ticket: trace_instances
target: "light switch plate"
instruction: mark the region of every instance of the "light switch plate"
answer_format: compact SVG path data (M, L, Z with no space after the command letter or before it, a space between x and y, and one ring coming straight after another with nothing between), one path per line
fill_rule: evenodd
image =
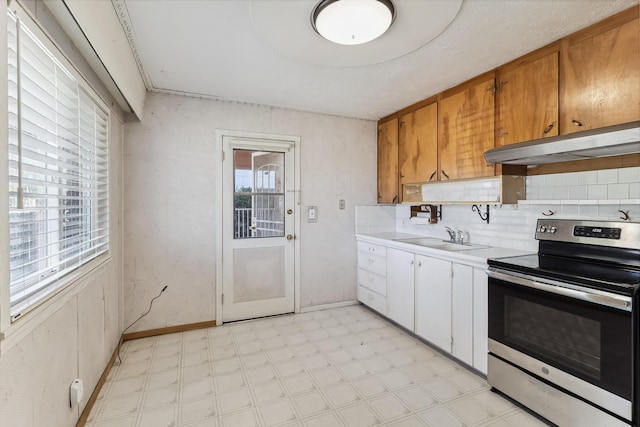
M307 222L310 223L316 223L318 219L318 207L316 206L309 206L307 209Z
M345 200L343 199L339 199L339 208L340 210L344 210L345 208Z

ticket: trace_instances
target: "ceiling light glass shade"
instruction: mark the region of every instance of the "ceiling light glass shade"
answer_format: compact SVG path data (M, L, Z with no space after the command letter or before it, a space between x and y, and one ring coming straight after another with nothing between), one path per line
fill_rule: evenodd
M335 43L345 45L353 45L362 44L375 39L385 33L392 23L395 16L395 9L390 0L322 0L314 9L312 16L312 23L316 31L324 38Z

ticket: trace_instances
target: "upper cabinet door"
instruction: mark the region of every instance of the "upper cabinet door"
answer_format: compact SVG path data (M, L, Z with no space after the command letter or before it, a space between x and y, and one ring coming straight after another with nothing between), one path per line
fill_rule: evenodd
M503 67L498 72L498 82L496 132L495 146L500 146L552 136L558 136L558 51L557 44L552 48L538 54L528 56Z
M488 165L483 157L484 152L494 147L494 79L493 75L489 78L483 79L464 87L450 95L446 94L439 104L438 118L438 147L440 167L440 180L471 178L490 176L494 176L494 168Z
M398 165L398 119L395 118L387 122L379 124L378 128L377 179L378 203L387 204L399 202Z
M560 81L560 130L562 134L640 120L640 36L639 7L634 7L564 39L561 46Z
M402 116L400 120L399 145L400 184L437 181L437 103L434 103Z

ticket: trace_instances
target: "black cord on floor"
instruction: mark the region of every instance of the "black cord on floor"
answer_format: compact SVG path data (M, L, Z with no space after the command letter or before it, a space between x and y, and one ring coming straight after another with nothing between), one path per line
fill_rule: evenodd
M161 296L163 292L167 289L168 285L165 285L162 289L158 295L151 299L150 304L148 310L135 320L122 331L119 341L121 341L126 331L130 328L137 322L151 311L152 307L154 301ZM122 362L120 355L120 347L118 347L118 356L119 364L123 363Z

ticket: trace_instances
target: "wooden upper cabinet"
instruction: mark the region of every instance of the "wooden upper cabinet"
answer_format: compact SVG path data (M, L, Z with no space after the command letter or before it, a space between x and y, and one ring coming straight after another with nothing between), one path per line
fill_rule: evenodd
M400 119L399 146L400 184L424 182L437 180L437 104L436 102L404 115Z
M398 161L398 119L396 118L378 125L377 180L378 203L399 203Z
M439 103L438 114L438 144L440 180L471 178L493 176L494 168L487 164L483 156L484 152L494 147L494 76L492 72L480 78L474 80L456 89L445 92Z
M640 34L639 7L635 6L584 30L578 32L562 40L560 67L560 130L562 134L640 120Z
M497 89L496 127L495 146L500 146L552 136L558 136L558 45L556 44L542 50L533 53L500 68L497 75Z

